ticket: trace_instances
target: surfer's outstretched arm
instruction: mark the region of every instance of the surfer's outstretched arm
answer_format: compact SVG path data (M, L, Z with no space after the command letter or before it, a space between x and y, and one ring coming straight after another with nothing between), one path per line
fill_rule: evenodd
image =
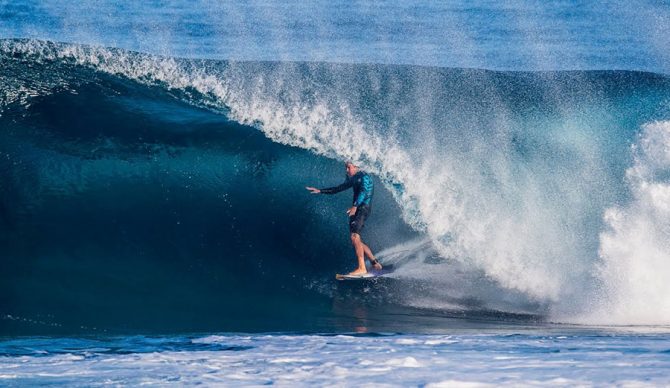
M353 181L349 179L346 180L341 184L337 186L333 187L320 189L320 193L325 194L335 194L341 192L350 188L353 186Z
M353 183L351 180L347 179L346 181L339 185L334 187L320 189L313 187L305 187L313 194L335 194L348 189L352 187Z

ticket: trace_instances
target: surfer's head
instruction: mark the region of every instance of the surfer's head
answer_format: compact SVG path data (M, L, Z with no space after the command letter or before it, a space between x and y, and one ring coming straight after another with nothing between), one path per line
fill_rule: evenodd
M360 168L351 161L346 161L345 164L346 171L347 175L351 177L357 173L359 169Z

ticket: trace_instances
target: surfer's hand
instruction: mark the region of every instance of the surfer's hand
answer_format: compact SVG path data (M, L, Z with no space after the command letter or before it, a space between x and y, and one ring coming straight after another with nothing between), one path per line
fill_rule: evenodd
M355 215L356 211L357 211L357 207L355 206L353 206L347 210L347 213L350 217Z
M319 194L321 191L319 189L312 187L306 187L306 189L310 191L313 194Z

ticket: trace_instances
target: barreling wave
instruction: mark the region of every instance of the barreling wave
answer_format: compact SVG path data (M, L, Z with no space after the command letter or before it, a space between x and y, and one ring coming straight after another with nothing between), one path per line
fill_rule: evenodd
M396 264L395 280L404 285L386 302L430 309L478 309L539 314L551 319L572 320L597 306L621 306L644 279L623 275L627 285L613 284L612 263L632 260L653 247L657 259L634 262L643 267L669 256L667 247L656 243L668 234L662 226L654 229L659 235L625 258L612 250L612 242L630 240L629 223L648 214L635 209L651 206L629 178L640 159L632 148L645 124L669 118L670 80L664 75L622 71L555 72L507 72L403 66L189 60L152 56L115 49L26 40L0 41L3 92L0 97L3 184L0 211L0 224L10 238L3 239L7 273L33 268L33 275L11 281L6 294L16 310L31 303L15 293L22 283L49 278L48 285L61 284L64 277L84 287L88 282L58 271L75 264L87 276L105 271L117 277L135 263L142 270L127 282L145 295L152 288L139 286L144 279L160 290L175 282L180 290L161 295L197 305L186 310L207 315L213 304L238 313L252 306L270 315L274 308L257 306L267 294L281 295L288 309L296 310L297 300L314 301L332 293L328 279L335 270L352 265L341 213L349 198L314 198L303 193L303 185L336 183L342 172L337 160L354 159L383 182L367 237L384 262ZM670 323L670 309L661 305L653 315L635 323ZM92 289L104 296L117 292L122 280L113 278ZM113 311L141 310L128 293ZM69 291L54 297L56 301L73 304ZM626 314L618 314L613 323L631 323ZM664 292L647 284L645 295ZM662 185L669 177L657 174Z

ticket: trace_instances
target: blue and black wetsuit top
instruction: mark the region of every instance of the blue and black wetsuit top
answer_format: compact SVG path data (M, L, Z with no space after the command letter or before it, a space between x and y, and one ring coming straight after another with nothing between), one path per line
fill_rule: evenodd
M353 187L353 206L359 207L364 206L370 207L371 205L373 194L373 181L370 175L362 171L358 171L355 175L346 178L343 183L335 187L320 189L320 192L326 194L335 194Z

